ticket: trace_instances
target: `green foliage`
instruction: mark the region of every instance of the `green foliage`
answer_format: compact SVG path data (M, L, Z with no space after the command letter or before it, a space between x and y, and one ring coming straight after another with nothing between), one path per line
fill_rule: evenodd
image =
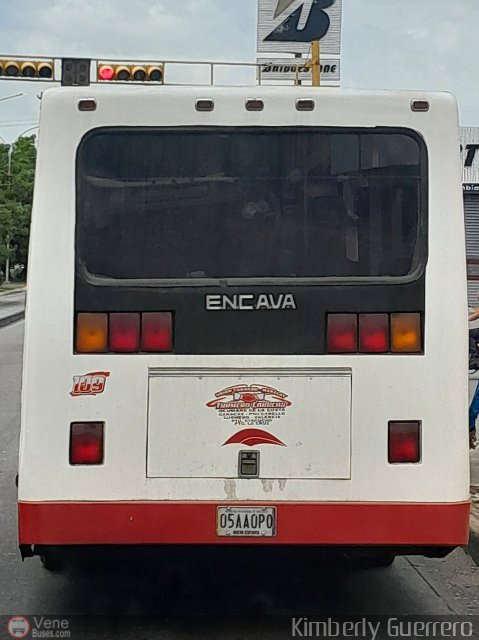
M33 192L35 164L36 157L35 135L18 139L13 145L0 144L0 268L4 268L5 262L8 254L12 266L16 263L27 264L28 254L28 244Z

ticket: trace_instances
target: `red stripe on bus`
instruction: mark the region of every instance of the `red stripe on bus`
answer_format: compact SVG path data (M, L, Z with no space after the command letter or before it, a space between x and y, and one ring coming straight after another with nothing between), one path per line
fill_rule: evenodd
M345 545L364 544L425 545L454 546L467 544L468 538L470 503L439 504L421 503L227 503L190 502L19 502L19 544L69 545L134 544L294 544ZM216 535L216 508L226 506L277 506L277 535L273 538L223 538Z

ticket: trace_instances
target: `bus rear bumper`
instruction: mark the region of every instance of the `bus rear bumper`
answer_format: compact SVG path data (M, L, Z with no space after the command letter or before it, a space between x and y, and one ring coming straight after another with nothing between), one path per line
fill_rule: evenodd
M470 502L450 503L257 503L180 502L22 502L18 503L19 545L194 545L198 544L309 545L373 545L436 546L453 547L468 544ZM217 537L216 518L217 506L277 506L277 531L275 536L267 538Z

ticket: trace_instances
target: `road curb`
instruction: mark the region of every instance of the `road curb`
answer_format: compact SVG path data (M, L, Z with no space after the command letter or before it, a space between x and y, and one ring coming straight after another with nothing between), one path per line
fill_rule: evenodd
M471 529L470 532L470 537L467 549L468 553L479 567L479 533Z
M4 327L24 319L25 317L25 311L21 311L21 312L16 313L6 317L0 318L0 328Z
M470 525L470 536L467 551L479 567L479 495L474 491L478 488L471 486L472 500L471 504Z
M0 291L0 297L4 297L15 294L21 293L26 291L26 287L22 287L20 288L16 288L16 289Z

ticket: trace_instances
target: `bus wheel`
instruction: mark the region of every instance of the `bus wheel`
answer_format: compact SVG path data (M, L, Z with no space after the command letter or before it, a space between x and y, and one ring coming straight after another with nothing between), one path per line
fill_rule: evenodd
M367 558L364 558L362 562L361 561L361 566L366 569L371 568L385 568L391 566L394 562L396 557L395 553L384 551L382 552L378 552L374 554Z
M53 572L59 572L63 570L64 566L64 558L62 553L56 550L48 549L43 552L40 556L41 563L46 570Z
M381 549L374 549L376 550L364 551L358 551L346 553L346 558L351 562L353 567L360 569L385 568L390 566L395 562L396 555L393 550Z

